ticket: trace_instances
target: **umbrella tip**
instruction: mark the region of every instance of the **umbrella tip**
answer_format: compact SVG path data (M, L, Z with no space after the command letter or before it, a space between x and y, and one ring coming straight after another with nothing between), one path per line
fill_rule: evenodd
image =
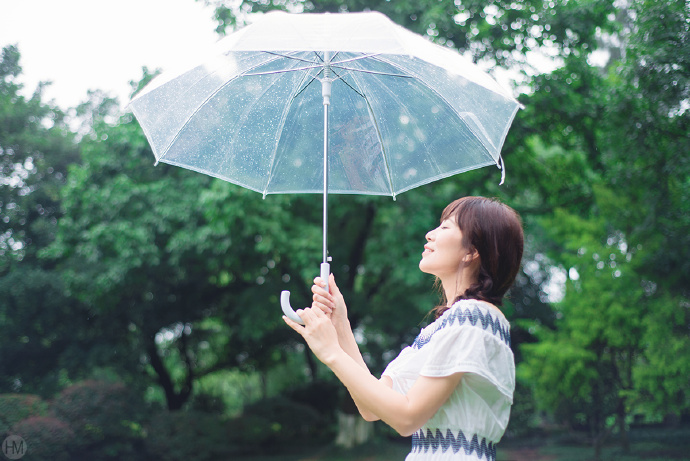
M499 184L499 186L504 184L505 176L505 166L504 162L500 153L499 154L499 161L497 162L497 166L501 171L501 180Z

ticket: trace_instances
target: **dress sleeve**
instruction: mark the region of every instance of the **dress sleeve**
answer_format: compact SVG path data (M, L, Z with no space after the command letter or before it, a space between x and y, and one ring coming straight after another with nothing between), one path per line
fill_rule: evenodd
M416 371L414 364L415 351L409 346L402 350L398 357L391 362L382 373L382 377L387 376L393 381L393 389L403 394L405 394L409 389L409 387L414 381L418 367Z
M475 374L492 383L503 392L512 394L511 388L515 384L510 382L514 367L514 361L512 352L506 343L499 336L492 333L491 329L483 329L480 323L473 325L468 322L462 325L452 324L435 332L424 347L429 349L426 359L420 370L420 375L428 377L442 377L461 372Z

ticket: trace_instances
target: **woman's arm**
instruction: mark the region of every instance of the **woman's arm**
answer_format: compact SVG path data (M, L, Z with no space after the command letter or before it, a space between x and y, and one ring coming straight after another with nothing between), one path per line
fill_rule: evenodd
M347 324L340 324L336 330L340 347L348 356L351 359L369 375L373 377L364 361L349 323L346 318ZM367 421L376 421L381 419L377 414L369 410L359 399L356 395L351 393L351 396L356 405L361 416ZM388 388L392 388L392 381L387 377L382 377L380 382Z
M335 328L326 315L319 309L310 308L300 311L299 314L305 323L304 327L284 317L286 323L303 336L316 356L331 369L346 387L355 401L365 409L379 417L403 436L409 436L418 430L443 404L447 400L462 379L462 373L440 378L420 377L406 395L402 395L375 378L340 347Z
M409 392L405 395L398 393L371 375L366 373L352 361L350 357L344 354L334 356L326 363L346 387L354 399L359 405L377 415L385 422L403 436L411 435L421 428L438 410L448 399L459 383L463 373L457 373L448 377L432 378L421 376L413 385Z
M346 305L343 297L335 281L334 275L330 273L329 282L329 292L324 289L324 280L319 277L315 278L313 288L312 286L313 298L312 307L318 308L329 316L336 330L338 341L342 349L360 366L369 373L369 370L362 356L354 335L348 318ZM380 419L377 415L368 410L353 396L352 396L360 414L366 421L375 421ZM382 378L382 382L388 387L392 387L392 381L388 378Z

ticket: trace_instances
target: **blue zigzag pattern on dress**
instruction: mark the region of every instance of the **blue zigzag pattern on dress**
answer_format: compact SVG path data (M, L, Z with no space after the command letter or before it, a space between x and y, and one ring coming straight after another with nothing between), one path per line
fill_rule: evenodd
M456 321L461 325L469 321L475 327L479 322L484 330L491 328L492 333L497 336L510 347L510 334L509 329L502 326L499 320L488 313L484 315L479 308L475 306L473 310L466 308L452 308L434 331L425 335L421 332L415 340L412 347L418 349L427 344L435 333L451 325Z
M412 435L412 452L423 453L429 452L434 453L441 449L444 454L451 448L454 454L463 448L465 455L472 455L474 452L479 459L486 457L487 461L496 461L496 445L492 442L488 442L485 437L480 440L476 433L469 440L462 431L458 431L457 436L448 428L444 437L440 429L436 429L435 434L428 428L425 433L423 429Z

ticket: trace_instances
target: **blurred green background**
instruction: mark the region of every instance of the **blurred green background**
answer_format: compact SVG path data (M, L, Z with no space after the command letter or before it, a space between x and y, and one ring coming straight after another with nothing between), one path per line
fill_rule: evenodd
M417 269L425 233L435 225L445 204L463 195L497 196L521 213L526 231L525 262L504 309L510 322L519 378L510 426L498 450L499 460L640 459L689 459L690 417L690 3L676 0L522 0L394 0L284 0L236 1L213 0L220 35L244 24L249 14L274 9L294 11L381 11L399 24L468 55L486 69L508 69L522 105L502 151L508 171L505 185L498 187L500 173L492 167L466 173L389 198L332 195L329 203L332 268L348 303L352 323L367 361L375 375L412 339L439 298L431 279ZM382 424L359 421L345 391L280 318L279 292L291 289L293 306L310 304L310 285L320 263L321 199L320 195L262 196L224 182L168 165L152 166L153 156L137 123L117 102L96 91L74 111L82 125L67 124L65 113L43 99L40 85L31 97L21 95L21 55L17 46L6 46L0 59L0 440L14 433L27 442L26 460L402 459L410 446ZM133 92L156 74L145 69Z

